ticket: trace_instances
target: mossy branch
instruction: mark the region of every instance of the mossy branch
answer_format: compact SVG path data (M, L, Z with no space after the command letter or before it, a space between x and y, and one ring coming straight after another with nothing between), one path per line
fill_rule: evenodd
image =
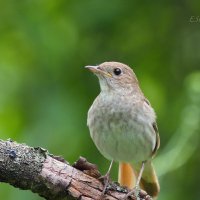
M87 200L99 200L103 189L103 183L97 179L101 176L96 166L96 165L90 163L85 159L81 157L72 167L69 163L60 157L57 157L50 154L45 149L38 147L33 148L26 145L17 143L10 140L4 141L0 139L0 181L7 183L15 187L26 190L30 190L35 193L46 199L51 200L76 199ZM115 183L111 183L105 196L104 199L111 200L123 199L128 191ZM141 199L150 199L150 197L142 190L140 194Z

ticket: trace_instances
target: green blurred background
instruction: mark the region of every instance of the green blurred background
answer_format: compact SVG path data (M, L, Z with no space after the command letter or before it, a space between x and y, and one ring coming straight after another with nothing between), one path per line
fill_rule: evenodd
M112 0L108 1L86 0L82 1L62 0L9 0L0 2L0 139L11 138L21 143L26 143L31 146L41 146L48 149L52 153L56 155L62 155L72 163L80 156L84 156L90 161L98 164L100 171L104 174L110 163L100 155L90 138L88 129L86 125L87 112L93 100L99 92L99 86L96 77L84 69L84 65L92 65L107 61L118 61L131 65L139 79L143 90L155 109L158 117L158 123L161 140L161 147L154 163L157 169L161 185L160 199L164 200L191 199L199 199L200 193L199 187L200 175L200 149L199 142L200 120L200 1L132 1ZM0 198L7 200L39 200L43 199L28 191L22 191L0 182ZM117 163L112 172L113 179L117 180Z

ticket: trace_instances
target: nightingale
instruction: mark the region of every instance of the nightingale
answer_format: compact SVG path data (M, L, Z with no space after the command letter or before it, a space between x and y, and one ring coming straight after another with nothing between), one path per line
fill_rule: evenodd
M86 68L93 72L98 77L101 91L94 101L88 112L87 124L89 128L90 134L93 141L97 148L104 157L112 161L108 170L105 176L105 186L102 194L104 194L109 181L109 176L113 161L119 162L119 175L118 179L120 184L128 187L133 190L127 194L125 198L127 198L133 194L138 196L139 190L139 186L155 199L158 194L160 189L158 180L152 162L152 160L158 150L160 143L158 129L156 123L156 116L153 109L141 90L136 75L130 67L122 63L116 62L105 62L96 66L86 66Z

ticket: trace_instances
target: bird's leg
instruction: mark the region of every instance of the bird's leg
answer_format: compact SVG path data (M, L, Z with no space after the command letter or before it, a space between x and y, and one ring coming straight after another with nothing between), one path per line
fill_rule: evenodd
M133 190L128 193L125 197L124 199L128 199L128 197L134 194L135 194L135 195L138 200L139 190L140 192L139 185L141 180L145 165L145 162L142 162L142 165L140 170L139 173L136 183L136 184Z
M110 176L110 172L113 164L113 159L110 164L109 168L106 174L105 175L100 177L99 179L103 181L104 185L103 191L102 192L101 197L103 197L106 191L107 187L109 183Z

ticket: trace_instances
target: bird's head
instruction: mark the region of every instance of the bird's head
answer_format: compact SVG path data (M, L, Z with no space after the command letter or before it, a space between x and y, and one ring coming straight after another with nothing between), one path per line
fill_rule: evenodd
M86 68L93 72L99 79L100 85L102 91L108 91L112 90L119 91L130 90L136 88L138 88L138 81L135 74L132 69L128 66L122 63L116 62L105 62L101 64L96 66L86 66Z

